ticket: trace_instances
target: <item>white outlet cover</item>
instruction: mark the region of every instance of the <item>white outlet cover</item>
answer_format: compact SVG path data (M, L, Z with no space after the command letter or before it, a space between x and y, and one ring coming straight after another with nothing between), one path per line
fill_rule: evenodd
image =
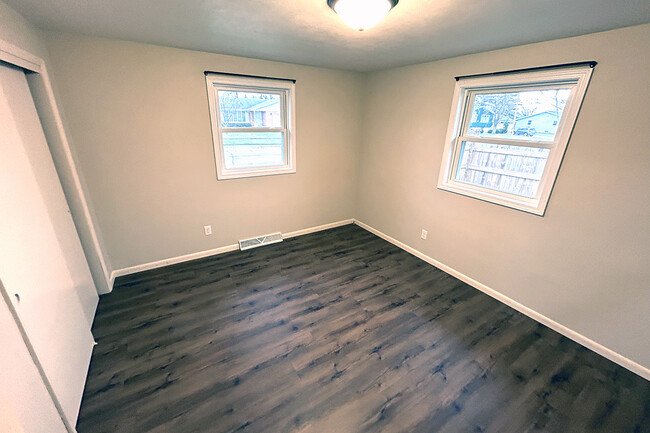
M211 225L208 225L204 226L204 232L206 236L211 235L212 233L212 229Z
M426 238L427 240L428 231L423 229L421 233L421 239L425 240Z

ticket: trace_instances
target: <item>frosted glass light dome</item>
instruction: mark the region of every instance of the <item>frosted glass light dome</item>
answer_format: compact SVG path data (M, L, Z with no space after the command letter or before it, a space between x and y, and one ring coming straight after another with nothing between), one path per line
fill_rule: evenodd
M386 15L398 2L398 0L328 0L329 6L338 14L342 21L353 29L361 31L369 29L379 23Z

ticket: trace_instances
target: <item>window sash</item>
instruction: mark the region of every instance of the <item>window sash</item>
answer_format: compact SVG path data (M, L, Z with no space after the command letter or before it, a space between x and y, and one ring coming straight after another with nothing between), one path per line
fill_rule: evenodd
M276 89L269 89L261 87L245 86L215 86L215 90L217 117L217 125L219 133L219 154L221 166L221 172L227 175L229 174L233 175L242 172L252 173L258 171L266 171L278 169L287 169L290 165L290 155L288 147L290 140L289 132L286 127L287 121L287 99L286 95L287 91L279 91ZM226 127L222 126L221 107L219 96L220 91L246 92L255 93L275 94L280 96L280 113L281 127ZM272 165L253 167L243 167L227 168L224 143L223 134L228 132L238 133L271 132L279 132L283 133L283 147L282 151L284 164Z
M233 127L225 127L222 125L221 106L219 99L219 91L244 92L255 93L274 94L280 96L280 106L281 128L287 129L287 99L288 101L287 95L288 91L277 91L279 89L250 86L228 86L214 85L214 93L216 100L216 108L218 124L220 130L225 130ZM248 127L240 127L243 128L250 128Z
M497 144L523 147L542 148L553 148L556 144L555 140L553 141L540 141L521 139L515 139L495 138L479 136L460 136L456 138L460 142L465 141L476 142L480 142L492 144Z
M460 164L462 143L470 142L514 146L526 148L541 148L552 149L557 146L561 136L560 129L566 120L566 110L563 110L553 141L548 141L507 138L497 138L481 136L460 135L455 139L453 156L449 179L450 183L457 185L466 185L466 188L481 190L485 194L502 196L514 201L519 200L526 201L539 199L542 193L542 180L548 175L550 154L540 179L540 186L537 190L535 198L532 198L488 188L484 186L466 183L456 180L456 175ZM569 99L573 96L575 81L565 81L540 85L496 87L486 87L478 89L472 89L467 91L468 98L463 108L464 112L460 132L465 135L470 126L476 96L482 94L507 93L514 93L524 91L531 91L564 89L568 88L571 92Z
M284 169L290 167L290 162L288 159L291 155L286 144L287 141L286 132L279 130L274 132L283 133L282 156L283 164L273 164L257 166L245 166L241 167L227 168L225 151L227 146L222 143L221 148L221 156L223 165L221 171L225 174L239 173L243 171L267 170L274 170L278 168ZM236 134L239 133L252 133L248 130L241 130L237 131L229 131Z
M467 135L467 131L471 122L475 100L477 95L485 94L504 93L512 93L524 91L536 91L562 89L568 88L570 91L569 102L573 97L576 90L576 80L565 80L556 82L523 86L488 86L480 88L471 88L466 91L467 98L463 107L462 120L457 138L463 141L471 140L495 144L504 144L518 146L552 148L553 146L557 145L561 138L561 130L566 123L567 118L566 105L562 113L558 121L556 132L553 141L529 140L522 138L518 139L496 138L477 136L471 136Z
M229 128L222 127L220 132L224 133L225 132L248 132L252 133L257 132L285 132L289 131L285 128L281 128L277 127L273 128L272 127L264 128L256 127L258 128L252 127L227 127Z
M494 143L482 140L478 140L469 138L471 140L459 140L454 147L454 155L450 172L449 183L455 185L463 189L478 189L491 196L500 196L507 197L509 200L514 201L520 200L532 203L535 200L539 200L540 196L542 193L541 183L547 174L549 169L549 161L551 157L550 153L548 157L543 171L540 177L540 186L536 192L536 196L532 198L510 193L493 189L483 186L464 182L456 180L456 174L458 171L461 160L461 150L463 142L468 142L494 144L510 144L506 143ZM534 148L540 148L536 146L528 146L520 145L519 147L536 149ZM528 176L513 176L523 178Z

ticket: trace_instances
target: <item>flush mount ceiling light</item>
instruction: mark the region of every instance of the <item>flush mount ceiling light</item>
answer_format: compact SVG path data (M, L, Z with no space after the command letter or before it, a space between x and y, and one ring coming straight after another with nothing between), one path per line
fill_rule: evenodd
M399 0L328 0L328 4L339 16L344 23L356 30L362 31L371 28L380 22L393 7L397 4Z

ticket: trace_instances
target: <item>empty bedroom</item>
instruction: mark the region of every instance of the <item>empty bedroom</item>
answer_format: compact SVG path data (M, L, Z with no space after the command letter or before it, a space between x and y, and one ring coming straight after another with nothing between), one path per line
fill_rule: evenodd
M0 432L16 433L650 433L650 0L570 0L292 0L125 1L0 0Z

